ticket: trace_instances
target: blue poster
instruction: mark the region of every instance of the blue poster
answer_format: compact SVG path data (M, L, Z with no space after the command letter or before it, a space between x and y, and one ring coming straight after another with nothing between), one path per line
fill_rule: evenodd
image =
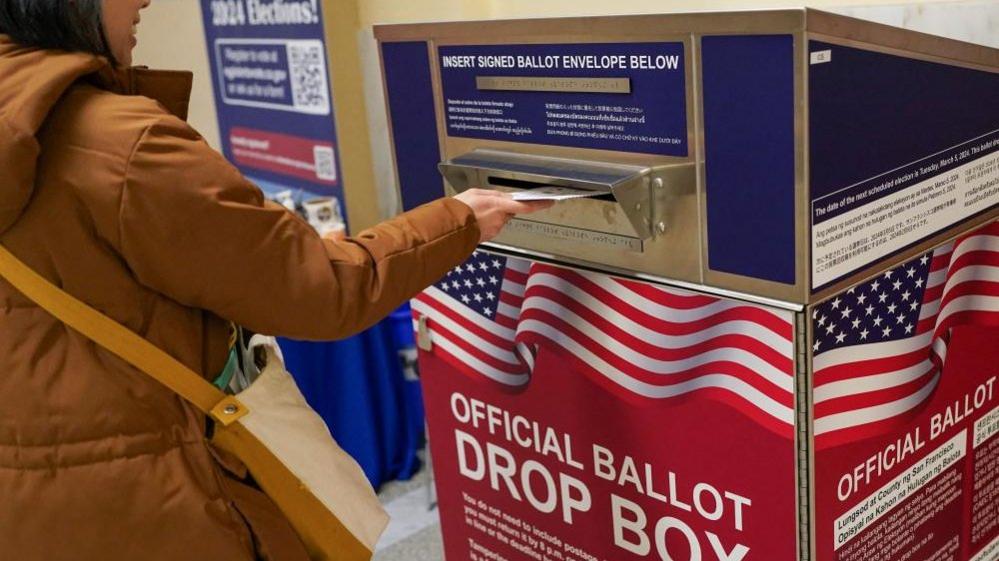
M679 42L654 43L442 46L439 51L448 135L452 136L655 154L684 157L688 156L684 45Z
M327 62L321 6L318 0L201 0L223 152L247 177L272 196L284 191L284 198L299 203L320 197L333 197L337 202L323 212L337 214L343 203L329 67Z

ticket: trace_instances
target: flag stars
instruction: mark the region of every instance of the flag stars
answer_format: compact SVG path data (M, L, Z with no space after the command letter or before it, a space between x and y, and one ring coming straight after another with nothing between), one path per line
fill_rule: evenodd
M924 292L929 281L927 267L921 267L918 258L881 274L865 283L846 290L813 309L812 319L814 351L819 355L838 349L844 349L857 345L867 345L892 341L914 336L919 326L918 316L923 304Z
M492 263L493 268L494 268L498 269L502 267L502 262L499 260L493 260Z
M506 259L500 259L481 251L475 253L472 258L452 270L448 277L442 280L439 285L443 292L437 295L442 298L447 298L454 306L465 307L491 321L497 314L497 304L501 298L501 290L505 281ZM492 268L492 263L498 263L498 270Z
M923 256L920 260L920 264L925 266L929 261L929 255L923 255Z

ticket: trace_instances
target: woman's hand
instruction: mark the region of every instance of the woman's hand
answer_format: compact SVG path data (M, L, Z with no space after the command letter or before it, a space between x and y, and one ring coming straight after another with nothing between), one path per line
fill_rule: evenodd
M476 218L481 234L480 242L486 242L497 236L505 225L517 214L526 214L553 207L554 201L515 201L510 194L496 191L480 189L470 189L455 196L454 198L468 205L472 210Z

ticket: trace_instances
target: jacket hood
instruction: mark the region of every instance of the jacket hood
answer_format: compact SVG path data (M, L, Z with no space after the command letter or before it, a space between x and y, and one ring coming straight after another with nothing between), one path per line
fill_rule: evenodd
M36 135L50 113L64 93L80 78L110 67L110 63L104 58L88 54L44 50L18 45L4 35L0 35L0 233L4 232L18 219L31 198L40 150Z

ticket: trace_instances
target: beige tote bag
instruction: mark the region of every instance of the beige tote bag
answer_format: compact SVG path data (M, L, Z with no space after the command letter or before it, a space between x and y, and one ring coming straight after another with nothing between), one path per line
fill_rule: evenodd
M60 320L174 391L217 422L212 443L242 459L264 492L272 498L293 525L314 561L368 561L389 520L358 464L336 444L322 419L309 407L290 374L285 369L274 349L265 347L268 355L267 365L249 388L235 396L229 396L169 355L133 332L56 287L22 263L5 248L0 245L0 275L26 296Z

